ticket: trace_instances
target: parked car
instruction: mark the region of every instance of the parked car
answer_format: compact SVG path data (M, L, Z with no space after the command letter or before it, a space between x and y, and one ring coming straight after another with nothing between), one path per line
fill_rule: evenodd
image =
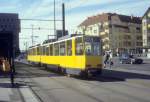
M135 56L126 54L123 54L119 57L120 63L125 64L142 64L143 63L143 59L136 57Z

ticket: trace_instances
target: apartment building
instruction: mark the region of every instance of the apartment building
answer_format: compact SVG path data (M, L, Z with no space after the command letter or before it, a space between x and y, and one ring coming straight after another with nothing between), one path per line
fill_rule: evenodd
M142 51L142 28L142 24L141 26L142 21L140 17L137 17L122 15L114 13L104 13L95 16L89 17L78 26L78 33L80 33L90 35L95 35L100 36L103 42L103 51L112 50L114 54L120 53L126 51L130 52L131 53L141 53Z
M19 39L20 25L20 21L18 15L19 14L13 13L0 13L0 34L7 33L9 33L13 35L14 39L14 44L16 53L18 53L20 51L19 46Z
M143 41L143 46L145 50L144 51L144 52L148 52L148 49L150 53L150 6L143 16L142 21L142 27Z

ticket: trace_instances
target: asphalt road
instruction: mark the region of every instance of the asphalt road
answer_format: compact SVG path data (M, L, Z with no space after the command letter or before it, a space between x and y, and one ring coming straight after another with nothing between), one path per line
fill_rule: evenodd
M149 69L149 64L137 65L122 65L115 63L115 64L112 69L106 68L101 76L95 78L91 78L86 80L78 77L69 77L62 75L46 70L42 67L35 67L23 64L17 63L16 66L17 71L16 82L28 85L35 95L39 102L150 102L150 75L148 74L150 70ZM144 72L140 73L141 68L144 68ZM132 72L130 72L132 68L133 69Z
M113 57L114 66L111 68L116 69L114 68L118 69L116 68L121 69L131 70L142 71L150 71L150 59L142 58L143 60L143 64L123 64L119 63L119 60L116 56L114 59Z

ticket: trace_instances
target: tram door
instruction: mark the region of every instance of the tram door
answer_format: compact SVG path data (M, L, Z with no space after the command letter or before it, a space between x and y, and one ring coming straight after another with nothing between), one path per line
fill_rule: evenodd
M76 61L76 65L81 68L84 66L83 61L84 48L83 37L78 37L80 38L76 38L75 41L75 51Z

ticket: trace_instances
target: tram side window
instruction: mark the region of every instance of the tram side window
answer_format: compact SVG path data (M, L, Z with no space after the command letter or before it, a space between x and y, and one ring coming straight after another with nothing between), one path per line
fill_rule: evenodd
M55 45L54 43L54 48L55 56L59 56L59 44L57 42Z
M28 55L31 55L31 52L29 48L28 53Z
M46 56L46 47L44 46L42 47L43 51L42 50L44 56L45 54Z
M67 43L67 55L70 56L72 55L72 40L68 40Z
M31 49L31 55L33 55L33 49Z
M33 55L35 55L35 48L33 48Z
M32 52L30 48L29 53L29 55L32 55Z
M39 49L40 55L42 55L42 46L40 46Z
M41 46L40 49L41 55L43 55L43 46Z
M49 47L46 47L46 54L48 57L49 53Z
M37 47L37 55L40 55L40 47Z
M37 55L37 48L33 49L35 50L35 55Z
M34 48L34 55L37 55L37 48Z
M76 38L76 41L75 39L76 45L75 43L76 47L76 52L75 50L77 56L78 55L83 55L83 43L82 38Z
M60 54L61 56L66 55L65 44L65 42L61 42L60 45Z
M50 48L49 53L52 57L53 53L53 45L52 44L48 47Z
M30 50L28 50L28 55L30 55Z

